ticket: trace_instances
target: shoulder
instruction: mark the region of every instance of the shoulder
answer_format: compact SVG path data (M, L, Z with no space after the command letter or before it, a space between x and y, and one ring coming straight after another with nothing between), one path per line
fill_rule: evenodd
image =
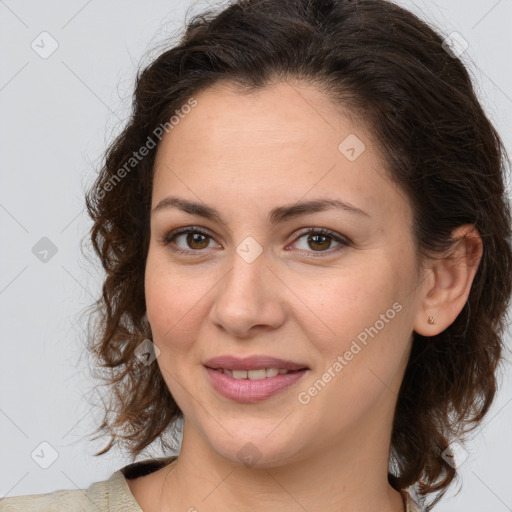
M139 505L130 491L126 478L136 478L151 473L169 461L168 459L152 459L129 464L114 473L106 480L94 482L86 489L58 490L48 493L0 498L0 512L7 512L117 512L141 512Z
M27 512L46 511L51 512L67 511L72 512L85 511L87 504L86 491L82 490L59 490L49 493L10 497L5 497L0 500L0 511L5 512Z

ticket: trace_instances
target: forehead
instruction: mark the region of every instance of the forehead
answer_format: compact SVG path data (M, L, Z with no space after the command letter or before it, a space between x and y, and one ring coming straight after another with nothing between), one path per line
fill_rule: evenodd
M270 204L278 206L303 199L322 196L347 201L367 211L376 218L385 214L408 216L409 210L403 195L387 177L384 162L371 134L363 124L355 122L343 108L334 104L324 93L313 85L279 82L249 94L229 84L218 84L194 95L197 105L181 116L179 121L163 138L159 145L155 165L153 206L170 193L182 192L188 197L234 209L243 205ZM230 202L221 201L230 197Z
M370 135L362 123L358 125L350 120L350 113L340 105L336 105L318 88L310 84L300 83L276 82L263 88L248 93L233 84L227 83L218 83L193 96L198 104L187 114L182 116L179 122L165 138L167 142L161 145L173 145L173 139L178 145L187 142L208 144L211 150L215 147L234 148L244 145L268 149L278 147L282 150L287 145L303 153L311 147L319 147L337 156L339 143L350 133L355 132L369 144Z

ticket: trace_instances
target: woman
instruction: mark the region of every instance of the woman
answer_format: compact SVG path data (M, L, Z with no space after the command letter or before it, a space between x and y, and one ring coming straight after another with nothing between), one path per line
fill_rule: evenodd
M111 387L111 403L99 430L112 438L99 455L120 443L135 457L157 439L168 454L183 419L183 438L179 455L132 463L86 489L3 499L4 510L122 510L150 512L184 510L350 510L391 512L431 510L457 475L454 453L462 446L465 434L480 423L493 401L512 284L511 216L504 189L505 149L478 101L465 68L441 36L411 13L385 0L241 0L219 12L193 18L179 44L163 53L137 77L132 119L108 151L99 177L87 197L88 210L94 222L90 238L107 274L90 347L100 366L112 370L101 375Z

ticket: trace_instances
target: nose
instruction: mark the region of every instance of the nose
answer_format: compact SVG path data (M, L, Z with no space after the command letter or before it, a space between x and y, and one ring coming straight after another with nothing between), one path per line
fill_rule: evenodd
M284 287L283 283L275 277L275 270L270 268L264 251L253 261L245 258L238 253L234 251L232 261L232 268L224 276L219 284L214 289L216 293L210 316L212 323L230 335L237 338L248 338L262 331L275 329L282 325L286 315Z

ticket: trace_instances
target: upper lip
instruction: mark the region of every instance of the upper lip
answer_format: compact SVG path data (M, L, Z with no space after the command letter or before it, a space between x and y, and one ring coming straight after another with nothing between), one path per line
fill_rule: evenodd
M215 369L246 370L254 370L268 368L272 368L292 370L308 369L307 365L264 355L256 355L245 357L237 357L230 355L217 356L206 361L204 365L210 368Z

